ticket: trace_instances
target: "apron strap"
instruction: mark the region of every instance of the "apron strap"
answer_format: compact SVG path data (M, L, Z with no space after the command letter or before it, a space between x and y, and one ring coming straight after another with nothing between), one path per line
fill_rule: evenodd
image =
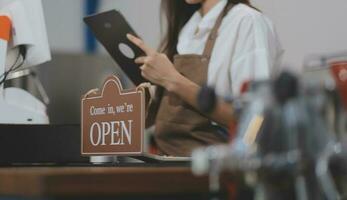
M227 15L228 11L232 9L234 5L235 4L228 4L224 9L217 19L215 24L211 32L205 45L205 48L203 54L207 59L210 59L211 54L217 38L219 28L221 25L223 18ZM148 110L149 110L146 120L146 127L148 127L154 124L155 122L156 116L159 109L161 103L160 103L164 93L165 89L161 87L157 87L156 95L153 101L149 106Z
M213 28L212 29L210 35L209 35L206 43L205 48L203 52L203 56L208 57L206 58L210 59L213 49L214 46L218 35L218 31L222 23L223 19L232 8L233 8L234 4L230 4L226 6L225 7L221 13L218 17Z

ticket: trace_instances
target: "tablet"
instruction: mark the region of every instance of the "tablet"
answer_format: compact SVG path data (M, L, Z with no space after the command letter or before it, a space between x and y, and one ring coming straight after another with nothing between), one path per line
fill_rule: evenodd
M126 34L130 33L136 36L137 35L128 23L121 13L115 10L108 11L85 17L84 21L91 30L97 39L105 48L115 61L135 85L138 85L146 81L141 75L140 65L139 65L134 62L135 58L145 55L145 54L142 50L127 39Z

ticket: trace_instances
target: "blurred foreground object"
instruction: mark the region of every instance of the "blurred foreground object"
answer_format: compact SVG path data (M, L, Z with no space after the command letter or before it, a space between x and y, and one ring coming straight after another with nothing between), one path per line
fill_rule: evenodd
M310 84L322 87L327 98L329 107L326 111L325 116L328 123L331 128L332 128L339 138L345 136L347 132L347 64L347 51L337 52L337 53L322 55L312 55L307 57L304 62L304 68L303 79Z
M212 146L195 150L192 155L192 170L196 175L209 174L210 178L210 191L219 191L219 177L221 173L226 171L241 175L246 183L255 188L255 199L269 200L274 199L296 199L300 200L339 199L344 197L340 194L346 191L346 185L340 183L346 182L346 167L347 153L346 144L340 140L328 124L325 115L329 100L322 86L301 82L292 74L285 72L273 81L255 82L251 84L249 91L241 97L242 107L242 113L239 119L236 138L228 145ZM339 177L338 181L335 177Z

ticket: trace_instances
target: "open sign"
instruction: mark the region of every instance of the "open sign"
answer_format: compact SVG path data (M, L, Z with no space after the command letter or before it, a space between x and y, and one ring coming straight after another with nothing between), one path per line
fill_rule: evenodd
M116 76L111 76L106 79L101 90L87 93L81 100L81 118L82 122L81 135L81 151L82 155L142 155L144 152L144 145L145 111L145 93L143 89L139 88L131 90L123 90L121 83Z

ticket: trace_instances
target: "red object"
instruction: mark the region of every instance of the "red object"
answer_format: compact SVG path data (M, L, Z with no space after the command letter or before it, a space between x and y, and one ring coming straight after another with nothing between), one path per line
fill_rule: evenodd
M150 146L149 151L149 153L155 155L159 155L159 151L157 147L158 146Z
M330 70L335 80L337 89L340 96L343 104L346 110L347 110L347 61L341 61L339 62L335 62L330 64Z
M159 155L160 152L159 151L158 147L156 143L153 135L150 135L152 136L148 136L150 137L149 148L149 152L150 154Z
M251 81L247 81L243 82L243 84L241 86L240 90L240 94L244 94L245 93L249 90L250 82Z
M230 181L227 185L228 199L229 200L234 200L236 199L237 189L237 185L235 183L231 182Z
M237 129L238 128L238 124L236 120L232 120L229 124L229 140L231 141L235 138Z
M2 39L8 41L9 41L10 37L11 27L11 23L10 19L6 16L0 16L0 39Z
M234 138L235 138L238 124L236 120L232 120L229 124L229 138L231 142ZM250 85L250 81L244 81L241 86L240 89L240 94L244 94L244 93L248 92Z

